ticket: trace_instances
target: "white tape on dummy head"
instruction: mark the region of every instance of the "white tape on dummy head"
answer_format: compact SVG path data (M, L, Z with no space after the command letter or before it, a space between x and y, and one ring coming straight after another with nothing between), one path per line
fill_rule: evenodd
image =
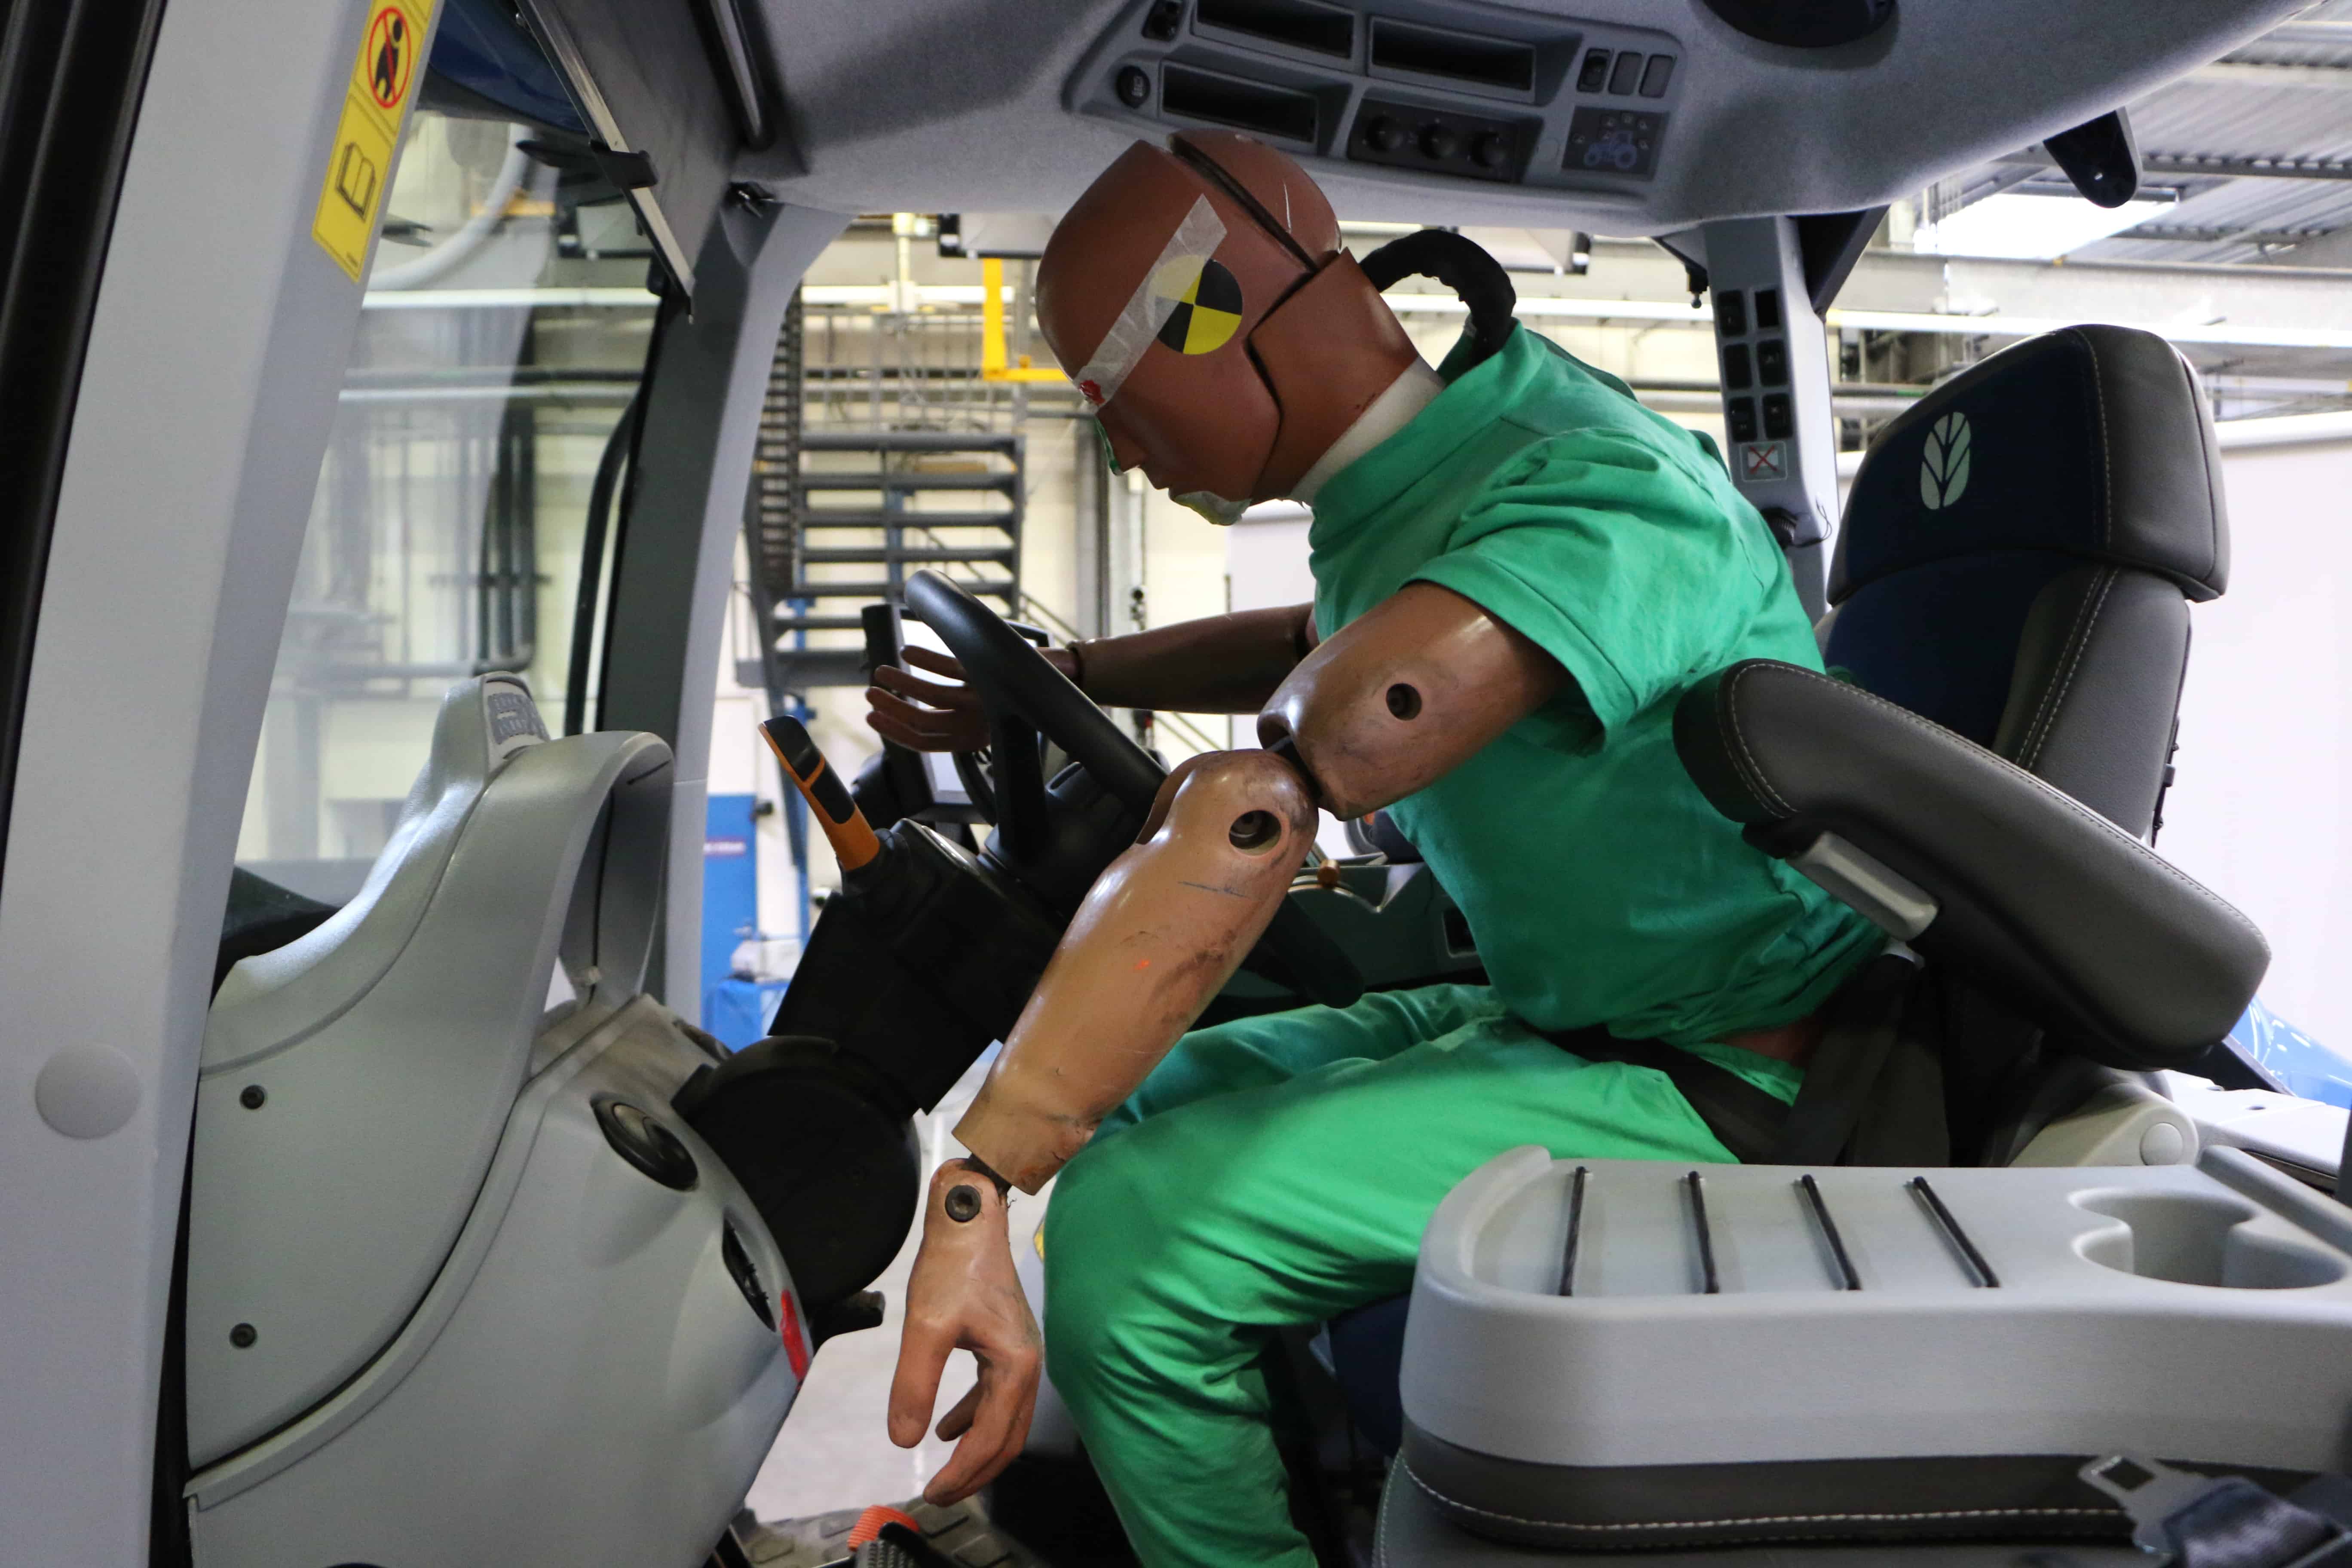
M1098 407L1111 400L1157 337L1181 301L1174 294L1155 289L1153 284L1173 263L1190 259L1204 265L1225 237L1226 229L1205 195L1196 201L1136 287L1135 290L1087 364L1072 377L1090 406Z

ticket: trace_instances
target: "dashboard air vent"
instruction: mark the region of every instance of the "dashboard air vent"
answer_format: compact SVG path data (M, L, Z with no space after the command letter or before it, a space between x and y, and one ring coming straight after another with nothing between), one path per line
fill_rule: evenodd
M1310 0L1196 0L1195 26L1213 28L1344 59L1353 58L1355 16L1349 11Z
M1370 60L1375 68L1444 78L1519 94L1530 92L1536 81L1537 53L1533 45L1430 27L1376 16L1371 19Z
M1161 108L1167 114L1227 126L1275 139L1317 145L1320 119L1318 100L1311 94L1196 70L1171 63L1162 66Z

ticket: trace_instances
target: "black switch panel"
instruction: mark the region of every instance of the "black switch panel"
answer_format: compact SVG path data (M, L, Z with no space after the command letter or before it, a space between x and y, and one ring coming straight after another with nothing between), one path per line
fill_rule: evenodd
M1594 48L1586 53L1578 77L1577 90L1586 93L1597 93L1602 91L1607 82L1612 50Z
M1758 341L1755 353L1757 372L1760 382L1767 386L1781 386L1789 384L1786 341L1778 337Z
M1609 80L1608 89L1611 94L1622 96L1633 93L1639 80L1644 56L1637 51L1623 51L1619 54Z
M1758 289L1755 296L1755 310L1756 325L1759 331L1777 330L1782 326L1780 291L1776 289Z
M1732 390L1748 390L1752 384L1749 350L1745 344L1734 344L1724 349L1722 375L1724 387Z
M1735 443L1753 442L1758 437L1758 423L1755 401L1748 396L1729 399L1727 405L1727 422L1729 437Z
M1769 440L1789 439L1793 436L1793 421L1790 396L1787 393L1766 394L1761 400L1764 437Z
M1664 97L1670 86L1675 58L1670 55L1654 54L1650 56L1640 80L1639 92L1642 97L1654 99Z
M1668 116L1664 113L1599 108L1578 108L1572 115L1562 169L1569 174L1593 173L1649 179L1654 173L1658 147Z
M1717 334L1724 339L1744 337L1748 330L1746 297L1743 291L1737 289L1718 289L1714 292Z
M1347 145L1347 156L1354 160L1500 183L1518 181L1540 125L1531 121L1480 116L1366 98L1355 117Z

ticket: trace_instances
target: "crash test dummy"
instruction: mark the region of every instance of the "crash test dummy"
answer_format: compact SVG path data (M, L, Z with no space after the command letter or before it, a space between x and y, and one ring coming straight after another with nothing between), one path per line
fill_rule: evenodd
M1084 193L1053 234L1035 279L1040 327L1098 420L1112 458L1221 522L1255 500L1308 502L1315 602L1082 643L1055 656L1065 673L1105 706L1255 714L1263 749L1196 756L1171 773L1139 837L1093 885L956 1135L973 1156L944 1165L930 1184L888 1418L896 1442L919 1442L951 1351L973 1352L980 1380L937 1429L961 1441L928 1494L941 1502L976 1490L1019 1452L1043 1357L1141 1560L1152 1568L1314 1563L1288 1512L1261 1362L1277 1326L1309 1324L1409 1289L1421 1231L1447 1190L1500 1151L1537 1143L1561 1156L1726 1162L1732 1157L1661 1071L1574 1055L1552 1037L1588 1027L1683 1047L1790 1101L1823 1002L1884 943L1874 928L1742 838L1685 776L1670 740L1675 698L1704 675L1753 657L1821 668L1811 631L1768 525L1737 493L1712 443L1643 409L1623 386L1519 326L1482 359L1465 341L1433 372L1341 242L1330 205L1291 160L1236 133L1192 132L1129 149ZM1384 807L1466 915L1492 984L1401 991L1186 1032L1266 926L1312 843L1319 808L1350 818ZM929 751L984 745L984 723L967 690L893 668L868 695L874 727ZM1046 1289L1042 1344L1007 1251L1006 1200L1059 1174L1042 1232Z

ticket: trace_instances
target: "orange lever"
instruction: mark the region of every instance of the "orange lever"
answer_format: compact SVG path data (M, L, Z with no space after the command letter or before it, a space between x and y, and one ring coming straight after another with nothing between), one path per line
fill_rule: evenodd
M768 720L761 725L761 734L783 770L798 788L824 833L845 874L857 871L877 858L881 846L837 773L832 769L803 723L788 716Z

